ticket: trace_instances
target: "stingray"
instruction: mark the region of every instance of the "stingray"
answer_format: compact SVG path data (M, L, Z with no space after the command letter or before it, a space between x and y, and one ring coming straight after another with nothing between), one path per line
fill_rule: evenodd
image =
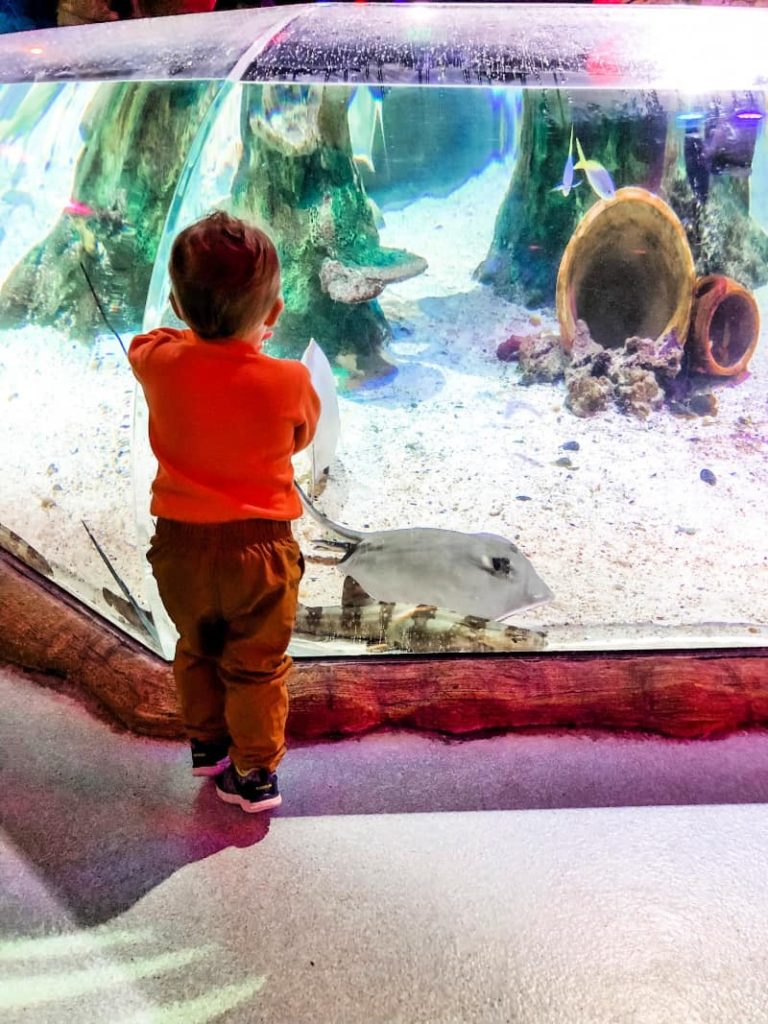
M524 608L552 600L554 595L519 548L506 538L488 533L466 533L438 528L404 528L363 533L333 522L315 508L300 487L296 485L306 512L327 530L344 539L338 546L347 550L336 566L375 601L428 605L446 609L460 615L497 620Z

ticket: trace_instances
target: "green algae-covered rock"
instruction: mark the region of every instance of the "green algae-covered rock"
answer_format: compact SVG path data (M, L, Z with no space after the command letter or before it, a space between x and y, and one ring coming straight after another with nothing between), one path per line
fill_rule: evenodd
M331 358L352 353L362 369L374 369L380 362L379 350L390 331L375 297L386 284L424 271L427 263L407 251L381 247L372 209L352 157L347 118L350 90L345 87L298 86L253 84L244 90L242 121L243 156L233 187L231 207L234 214L259 222L274 238L280 255L286 308L270 345L279 353L298 356L313 336Z
M107 84L100 87L80 127L85 143L75 174L72 199L47 238L27 253L5 282L0 293L0 325L15 326L28 322L54 326L85 342L105 327L81 271L84 265L116 329L136 329L141 322L151 273L167 211L191 142L218 86L210 83L141 83Z

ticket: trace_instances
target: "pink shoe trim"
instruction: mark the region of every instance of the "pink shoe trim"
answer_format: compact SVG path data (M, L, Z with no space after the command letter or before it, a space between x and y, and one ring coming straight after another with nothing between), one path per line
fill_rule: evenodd
M217 786L216 793L223 802L238 806L247 813L258 813L279 806L282 802L282 796L279 794L275 797L256 803L251 803L238 794L222 792Z
M192 775L198 777L213 777L219 775L230 766L230 758L228 755L214 765L198 767L192 769Z

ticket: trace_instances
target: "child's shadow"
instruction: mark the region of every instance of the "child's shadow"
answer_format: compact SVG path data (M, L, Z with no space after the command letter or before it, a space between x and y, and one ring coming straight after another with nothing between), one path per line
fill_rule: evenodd
M192 778L188 748L184 744L162 741L143 741L126 733L116 733L65 697L43 689L29 680L0 678L0 698L4 706L0 744L0 825L21 859L80 926L98 925L121 913L179 869L226 848L251 846L264 839L269 829L269 813L249 815L218 800L211 780Z

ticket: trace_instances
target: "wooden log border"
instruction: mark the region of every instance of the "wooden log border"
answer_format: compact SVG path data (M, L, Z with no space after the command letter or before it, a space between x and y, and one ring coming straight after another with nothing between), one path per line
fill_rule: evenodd
M702 737L750 726L768 724L768 649L642 652L415 657L397 655L299 660L291 682L290 737L312 739L358 733L385 726L463 735L500 730L563 727L647 731L680 738ZM79 695L86 704L99 704L115 721L137 733L165 737L182 736L170 666L10 554L0 551L0 660L41 674L43 680Z

